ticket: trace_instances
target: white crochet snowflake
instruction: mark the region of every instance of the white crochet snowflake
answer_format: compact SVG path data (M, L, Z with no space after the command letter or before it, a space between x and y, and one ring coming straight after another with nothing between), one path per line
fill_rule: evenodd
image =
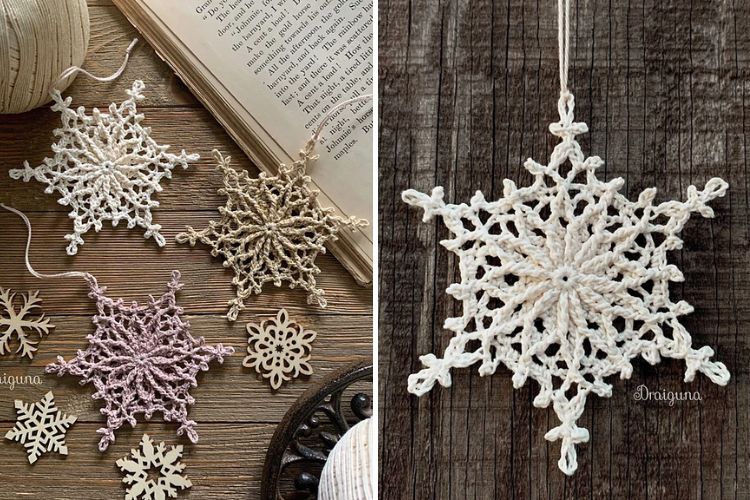
M178 496L178 488L182 490L192 487L191 481L181 475L186 466L180 462L183 450L182 445L174 446L168 451L166 445L162 442L155 446L153 440L145 433L140 444L140 449L132 449L130 455L119 460L115 463L125 474L122 481L128 486L125 500L163 500L168 497L173 498Z
M0 286L0 355L10 352L13 335L17 337L19 346L15 352L32 359L37 349L38 342L32 339L30 335L34 334L40 338L49 333L50 329L54 327L42 312L37 313L36 309L41 309L40 305L42 301L38 296L39 292L35 291L25 294L21 294L22 302L19 309L16 309L16 294Z
M26 161L23 169L10 169L10 177L28 182L32 179L48 185L44 192L50 194L56 191L60 196L58 203L71 208L69 216L74 222L73 232L65 237L69 242L67 253L74 256L84 242L82 235L92 228L97 232L102 229L104 221L110 220L113 226L124 220L130 229L139 226L145 229L145 238L153 237L159 246L165 246L165 240L159 232L162 226L153 223L151 209L159 206L158 202L151 199L152 195L162 190L160 183L163 178L171 178L171 170L179 165L184 169L200 156L183 151L178 155L168 153L169 146L157 144L150 136L151 128L140 125L145 116L137 112L136 102L145 98L140 92L146 87L142 81L136 79L131 89L126 91L129 97L119 105L110 104L108 115L94 108L91 115L86 115L83 106L72 110L70 97L63 99L58 90L51 93L55 104L50 108L61 113L62 127L53 131L59 142L52 145L53 158L45 158L40 166L32 169Z
M588 431L576 425L590 393L609 398L613 387L603 379L618 372L623 380L632 376L631 360L639 355L654 365L662 356L686 360L685 382L691 381L699 370L717 384L726 385L730 375L724 364L710 360L714 352L710 347L692 348L692 338L677 318L694 310L686 301L671 302L668 283L684 280L681 270L667 262L667 252L683 247L679 234L693 211L710 218L714 215L707 202L725 194L728 184L719 178L710 179L702 192L690 185L685 202L669 201L654 205L655 188L645 189L634 203L618 192L625 182L620 177L604 183L594 173L604 162L597 156L585 158L574 136L588 131L586 124L573 121L573 95L560 99L560 122L551 124L550 131L561 139L546 166L529 159L524 166L535 177L531 186L518 188L512 181L504 180L503 197L491 203L478 191L468 204L453 205L443 202L443 188L436 187L430 196L410 189L402 194L404 201L424 209L424 221L440 215L453 236L440 244L460 257L460 283L452 284L446 291L463 305L462 316L446 319L444 326L453 333L442 359L430 354L420 357L425 369L409 377L408 391L423 396L437 382L446 387L451 385L450 370L480 363L479 375L491 375L501 363L513 372L513 387L521 388L529 377L541 385L533 405L546 408L551 402L561 424L544 435L549 441L562 440L561 458L557 465L570 475L577 469L575 444L589 441Z
M65 444L65 436L69 427L78 419L74 416L66 416L55 407L53 392L49 391L39 403L27 404L19 400L14 401L17 414L16 426L6 433L6 438L23 444L27 451L29 463L34 464L42 453L55 452L64 455L68 455L68 450Z

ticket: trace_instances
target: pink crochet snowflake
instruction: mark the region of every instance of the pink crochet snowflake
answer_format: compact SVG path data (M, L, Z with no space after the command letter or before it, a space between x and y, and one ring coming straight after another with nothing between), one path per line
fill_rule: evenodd
M189 393L190 389L197 386L196 374L209 369L209 363L213 361L223 362L223 357L233 353L234 349L220 344L214 347L205 345L204 337L194 338L190 333L189 324L181 318L183 309L176 304L175 294L181 287L179 271L174 271L166 293L156 300L152 295L147 306L140 306L135 302L129 305L121 299L114 300L106 296L104 287L99 287L92 275L88 277L91 298L96 300L98 314L92 318L97 331L88 336L89 346L68 363L61 357L45 368L48 373L81 377L81 385L92 383L96 390L92 398L104 400L105 406L100 412L107 417L106 426L96 431L103 435L99 443L99 450L104 452L115 439L114 432L127 422L132 426L137 424L136 416L142 414L147 420L160 411L165 421L181 423L177 435L186 434L193 443L198 441L195 422L188 419L188 407L196 401Z

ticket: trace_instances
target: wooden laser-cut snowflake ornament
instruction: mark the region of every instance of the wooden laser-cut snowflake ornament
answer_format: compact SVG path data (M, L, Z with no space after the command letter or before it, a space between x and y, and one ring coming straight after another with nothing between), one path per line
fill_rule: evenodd
M209 226L201 231L188 227L186 232L176 235L177 242L193 245L200 242L210 246L212 255L224 259L223 265L234 272L233 284L236 288L236 298L229 301L228 319L234 321L245 306L244 301L254 294L259 294L266 283L272 283L278 287L285 283L291 288L299 287L308 292L308 303L326 307L326 301L323 290L317 287L315 276L321 272L315 263L318 254L325 253L325 243L336 240L341 229L363 226L368 222L354 217L342 218L333 214L333 209L321 207L317 199L319 193L309 188L310 177L305 174L309 162L315 159L310 146L300 153L300 159L288 166L282 164L276 177L261 172L257 178L250 178L247 171L236 171L230 165L231 157L223 157L217 150L212 151L224 178L224 186L218 193L227 197L226 205L218 208L222 219L209 222Z
M0 287L0 356L11 351L11 343L15 333L19 346L15 352L32 359L37 349L38 341L32 339L30 335L36 335L40 339L54 327L40 310L42 301L38 296L39 292L35 291L22 294L20 308L16 309L17 294Z
M14 401L17 414L17 420L14 428L6 433L5 438L23 444L27 451L29 464L34 464L43 453L54 452L64 455L68 455L68 449L65 443L65 436L69 427L76 422L77 417L64 415L55 405L53 394L50 390L38 403L28 404L20 400Z
M249 323L246 328L249 335L247 350L248 354L243 361L244 366L255 369L257 373L268 379L273 389L277 390L285 382L302 375L311 375L313 370L309 362L311 356L312 344L316 337L316 332L305 329L300 325L290 320L286 309L281 309L275 317L258 324Z
M131 449L131 454L115 462L124 474L123 481L127 486L126 500L163 500L167 498L177 498L178 490L182 490L192 487L191 481L182 475L186 466L180 460L183 450L181 445L173 446L168 450L166 445L161 441L157 446L148 435L144 433L140 445L140 449ZM153 470L155 477L150 477Z
M44 193L58 192L58 203L71 208L69 216L74 222L73 232L64 237L70 242L66 252L73 256L84 242L82 235L92 228L99 233L105 221L111 221L114 227L124 220L129 229L139 226L145 229L144 238L153 237L159 246L165 246L165 239L160 233L161 225L153 223L152 209L160 205L151 197L162 190L160 183L164 178L171 178L172 171L177 165L187 169L189 163L200 158L195 154L187 154L183 149L179 155L168 153L169 146L158 144L151 136L151 128L140 125L145 116L137 111L136 102L144 98L142 91L146 86L138 79L126 93L130 97L118 105L111 103L106 114L95 108L89 116L83 107L71 108L71 97L63 98L57 89L50 92L55 104L50 108L61 113L62 126L53 132L59 141L52 145L53 158L45 158L40 166L33 168L25 161L23 169L10 169L10 177L28 182L32 179L47 185Z
M728 184L719 178L710 179L702 191L690 185L685 202L669 201L654 205L656 188L645 189L634 203L619 192L625 182L620 177L604 183L595 174L603 162L598 156L585 158L575 136L588 131L586 124L573 121L573 95L563 91L559 104L560 121L549 126L551 133L560 138L546 166L529 159L523 166L535 177L532 185L518 188L513 181L505 179L502 198L489 202L479 190L468 204L445 204L442 187L435 187L430 195L413 190L403 192L403 201L423 209L425 222L438 215L453 235L440 243L459 257L461 282L450 285L446 292L462 303L462 316L446 319L444 327L453 333L441 359L430 353L420 358L425 368L409 377L408 391L421 396L437 384L451 386L451 369L479 364L479 375L492 375L501 364L513 371L513 386L520 389L530 377L541 386L533 402L537 408L552 405L561 423L544 435L550 441L562 440L559 468L569 475L577 469L576 444L589 441L589 431L576 425L590 393L609 398L613 387L604 379L614 373L627 380L632 374L632 359L639 356L655 365L662 356L686 361L685 382L691 381L699 370L717 384L726 385L730 375L723 363L711 361L714 351L709 347L693 348L690 335L678 318L694 310L686 301L671 302L668 283L685 280L679 268L667 262L668 251L683 248L679 234L693 211L710 218L715 214L706 203L725 194Z

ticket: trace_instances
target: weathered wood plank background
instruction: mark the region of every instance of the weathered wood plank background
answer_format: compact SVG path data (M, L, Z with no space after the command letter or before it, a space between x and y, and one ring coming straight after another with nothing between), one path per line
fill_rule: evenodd
M145 43L139 43L122 78L107 85L80 76L67 92L77 105L105 107L126 97L124 91L137 78L146 82L145 99L140 106L157 142L201 154L202 159L186 171L178 170L158 198L162 205L154 214L168 242L164 250L142 238L142 231L121 227L88 234L76 258L66 256L64 236L72 226L64 208L35 181L27 184L9 179L7 171L27 161L36 166L48 153L53 130L59 123L59 115L46 108L20 115L0 117L0 201L26 211L35 229L30 255L38 270L46 272L75 269L93 272L111 295L139 301L163 293L172 269L180 269L185 286L178 296L196 335L203 335L209 343L235 346L237 353L222 365L215 365L199 378L200 386L192 392L198 401L189 414L198 422L201 443L194 445L175 436L176 426L155 421L117 432L117 442L103 455L95 448L99 438L95 431L103 423L90 387L79 387L77 379L46 376L43 368L59 354L69 360L85 343L94 310L84 283L78 279L38 280L26 273L23 263L26 230L16 215L0 212L0 286L21 291L40 289L44 310L57 327L41 344L33 362L13 356L0 358L0 374L7 377L41 376L42 385L0 385L0 435L15 425L14 399L35 401L52 388L60 408L80 418L68 434L69 456L47 455L29 467L23 447L9 441L0 442L0 499L121 499L125 493L115 461L137 446L144 431L170 443L184 443L186 472L195 486L181 497L203 499L258 499L265 451L278 422L301 393L328 372L372 354L372 291L359 287L333 257L322 256L320 282L329 296L329 307L323 311L307 305L304 291L272 288L251 301L249 308L234 325L225 320L226 302L232 297L231 274L203 248L176 244L173 237L187 225L201 227L218 215L216 207L224 203L216 191L222 182L209 152L215 147L232 156L238 168L246 168L254 175L258 172L204 108L193 97ZM274 394L266 383L241 365L247 336L243 325L270 317L283 305L298 322L318 332L313 354L314 376L300 379ZM110 2L91 0L90 5L92 37L85 67L96 74L107 74L120 65L124 49L136 33Z
M480 378L475 368L454 371L452 389L438 388L419 400L406 392L406 377L420 368L418 356L429 352L442 353L450 337L442 327L444 318L458 314L459 304L443 292L458 276L456 259L437 243L448 234L440 222L421 223L421 212L402 203L399 193L410 186L425 191L439 184L446 187L446 201L463 202L480 188L490 200L500 196L504 177L526 186L532 177L520 166L528 156L545 163L555 143L546 126L555 119L558 93L556 1L383 0L380 5L380 258L380 299L381 491L383 499L608 498L750 499L750 262L747 257L750 202L748 163L750 76L750 7L749 1L628 1L582 0L573 3L572 88L576 96L577 118L588 123L592 132L580 137L583 150L606 160L600 176L626 178L625 193L633 199L646 187L657 186L660 200L686 197L687 186L719 175L731 183L727 196L715 202L716 219L694 218L684 230L685 247L672 258L684 271L686 282L672 285L673 296L693 303L696 312L682 319L697 345L710 345L732 373L730 385L720 388L701 376L692 384L683 384L684 363L669 360L655 367L638 361L630 381L613 380L612 399L590 398L581 423L591 431L591 442L578 448L579 471L569 479L558 470L559 443L547 443L542 435L556 423L553 411L533 408L534 385L513 391L509 371L500 368L494 377ZM703 401L674 404L636 401L632 395L641 383L653 391L699 391Z

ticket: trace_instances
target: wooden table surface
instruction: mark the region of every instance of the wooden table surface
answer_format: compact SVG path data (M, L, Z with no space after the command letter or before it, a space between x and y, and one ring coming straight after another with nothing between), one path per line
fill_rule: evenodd
M122 101L134 78L146 83L145 99L139 106L157 142L200 154L202 159L185 171L178 169L158 197L161 205L154 213L155 222L162 224L167 246L160 250L152 240L143 240L141 229L110 228L83 236L86 242L76 257L67 257L64 236L73 225L54 196L43 194L44 185L10 180L7 170L21 166L24 159L37 166L49 151L53 130L59 123L59 115L45 107L24 114L0 117L0 201L27 212L34 227L31 259L41 273L75 269L93 273L111 296L144 302L149 294L161 295L173 269L180 269L186 287L177 295L195 334L204 336L209 344L223 343L235 347L236 354L200 376L190 417L198 422L199 444L175 436L177 426L156 421L117 431L117 441L104 453L98 453L96 429L104 423L90 386L80 387L76 378L45 376L44 367L59 355L69 359L86 344L85 336L94 330L89 317L95 312L81 279L37 280L26 272L22 257L27 232L18 217L0 210L0 286L20 291L40 290L44 310L56 327L41 343L33 362L10 355L0 359L0 374L8 377L41 376L42 384L0 385L0 434L4 435L15 423L14 399L36 402L51 388L61 409L80 418L67 435L69 457L51 454L29 467L23 446L6 440L0 443L0 499L22 498L83 500L122 498L125 493L115 461L137 446L144 431L168 443L185 445L186 474L195 486L180 498L213 499L258 499L265 452L277 424L299 395L328 372L372 354L372 291L358 286L335 259L328 255L318 258L322 272L318 281L327 293L329 306L324 310L307 305L305 291L271 288L249 301L249 307L233 325L225 319L226 303L233 295L230 272L202 246L176 245L173 237L187 225L202 227L219 213L216 208L224 202L216 192L222 181L210 153L214 147L233 157L236 167L259 173L214 120L143 41L137 47L123 76L114 83L97 83L82 76L63 94L72 96L75 105L106 107L111 101ZM283 306L297 322L319 333L313 349L313 377L297 380L272 393L269 384L241 365L247 343L245 324L273 316ZM90 0L91 41L84 68L104 76L120 65L125 48L136 33L119 11L106 1Z
M684 363L669 359L654 367L638 360L630 381L612 377L613 395L609 400L591 396L579 424L591 430L591 442L578 447L579 470L570 479L558 470L559 442L546 442L543 434L557 422L553 410L533 408L536 383L513 391L510 372L501 367L493 377L479 377L476 367L453 371L453 388L437 388L419 400L406 392L407 376L421 368L417 356L431 352L441 355L451 335L442 328L445 317L460 315L460 304L443 293L458 278L457 260L438 243L449 234L440 221L421 222L422 212L400 201L400 192L410 187L429 192L436 184L446 187L446 202L465 203L477 189L493 200L501 195L503 177L525 187L532 178L521 166L528 156L544 164L556 142L546 127L557 118L558 87L556 1L383 0L380 5L379 59L380 105L380 349L381 499L627 498L750 499L750 262L748 258L750 107L750 2L708 0L574 1L572 14L571 87L576 96L576 119L589 123L590 133L579 136L583 152L606 160L599 177L625 179L624 193L633 200L646 186L658 187L657 201L685 199L687 187L720 175L731 184L726 197L713 201L716 219L693 218L684 229L685 246L669 258L684 270L685 282L671 285L672 299L685 299L696 311L682 319L697 346L710 345L733 376L726 387L715 386L702 374L691 384L683 384ZM634 400L634 391L643 383L652 391L699 391L703 401L667 403Z

